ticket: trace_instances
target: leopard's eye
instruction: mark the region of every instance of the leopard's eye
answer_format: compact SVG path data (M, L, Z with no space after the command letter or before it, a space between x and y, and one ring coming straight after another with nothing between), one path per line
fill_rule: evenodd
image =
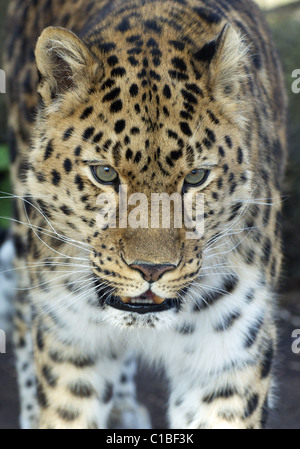
M203 169L194 169L190 174L186 176L184 183L187 186L196 187L202 185L207 179L209 175L210 171L211 170Z
M106 166L98 165L99 166L95 166L91 167L93 175L98 182L105 184L115 183L118 179L118 175L116 171L111 167L110 166Z

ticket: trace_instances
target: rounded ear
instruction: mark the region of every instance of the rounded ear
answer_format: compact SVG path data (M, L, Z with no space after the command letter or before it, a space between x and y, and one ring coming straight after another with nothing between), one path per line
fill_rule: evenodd
M195 59L202 63L205 68L204 72L208 85L216 99L218 99L227 110L231 117L242 126L246 124L245 111L247 107L246 102L243 102L241 91L242 84L247 80L249 75L247 74L246 67L249 62L248 50L249 49L240 33L233 28L229 23L226 23L214 39L207 43L199 50L194 55Z
M84 92L84 86L88 89L91 82L95 79L100 67L100 63L84 43L72 32L66 29L58 27L48 27L42 33L37 42L35 51L36 61L40 79L38 91L45 103L51 102L69 91L78 91Z
M241 80L248 77L246 76L245 67L248 61L248 49L241 35L228 23L226 23L215 41L215 52L210 65L210 72L211 80L214 84L215 89L220 93L233 97L238 94Z

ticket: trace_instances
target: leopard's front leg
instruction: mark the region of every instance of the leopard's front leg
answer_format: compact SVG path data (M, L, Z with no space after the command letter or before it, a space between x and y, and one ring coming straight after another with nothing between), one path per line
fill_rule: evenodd
M203 383L192 385L188 382L179 380L171 395L169 415L171 428L198 429L256 429L264 427L268 406L269 377L262 378L256 366L240 368L227 373L211 376L207 384Z
M238 429L263 428L266 422L268 409L272 404L272 366L272 359L274 354L276 342L276 334L274 325L266 319L264 323L258 318L250 320L251 326L245 324L250 321L241 317L239 323L237 319L227 327L209 330L202 321L202 329L190 334L181 335L181 342L183 353L180 363L174 365L169 375L171 386L171 393L169 405L170 428L196 429L201 428L216 429L231 428Z
M40 409L39 428L46 429L86 429L105 428L107 419L113 403L113 381L109 380L108 375L114 380L114 373L110 371L110 361L92 353L92 351L84 350L76 345L59 341L55 336L55 331L44 328L42 322L34 323L35 357L38 401ZM113 366L116 361L111 361Z

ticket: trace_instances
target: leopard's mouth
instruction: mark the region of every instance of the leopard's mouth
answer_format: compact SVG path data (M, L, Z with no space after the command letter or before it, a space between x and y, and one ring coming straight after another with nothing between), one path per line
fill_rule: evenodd
M106 298L106 304L112 307L120 310L125 311L133 312L141 314L157 312L168 310L176 306L177 301L174 299L166 299L156 295L149 289L148 291L141 295L137 297L127 297L111 296L108 298Z

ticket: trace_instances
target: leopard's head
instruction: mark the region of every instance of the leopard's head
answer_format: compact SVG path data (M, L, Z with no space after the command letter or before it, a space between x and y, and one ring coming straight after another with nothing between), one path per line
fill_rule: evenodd
M36 58L40 79L38 89L41 101L33 148L29 158L33 169L28 178L28 187L35 197L40 194L39 207L50 214L53 227L68 238L88 244L91 270L94 274L99 306L110 316L124 316L150 323L175 313L188 301L188 290L203 268L205 248L235 221L242 204L239 200L250 196L251 170L245 136L247 101L246 51L240 35L228 24L217 24L204 35L193 30L193 39L176 35L174 30L162 28L159 34L146 22L122 33L105 31L87 34L82 40L70 31L54 27L45 29L37 43ZM196 236L184 220L179 208L186 209L185 199L193 200L192 218L198 222L204 217L204 231ZM179 202L170 204L171 218L168 209L168 201L158 209L153 208L154 194L175 195ZM197 218L196 194L203 194L203 214ZM107 223L107 203L116 210ZM120 211L121 193L128 212ZM177 225L171 215L176 210ZM167 225L163 226L162 219L167 219Z

